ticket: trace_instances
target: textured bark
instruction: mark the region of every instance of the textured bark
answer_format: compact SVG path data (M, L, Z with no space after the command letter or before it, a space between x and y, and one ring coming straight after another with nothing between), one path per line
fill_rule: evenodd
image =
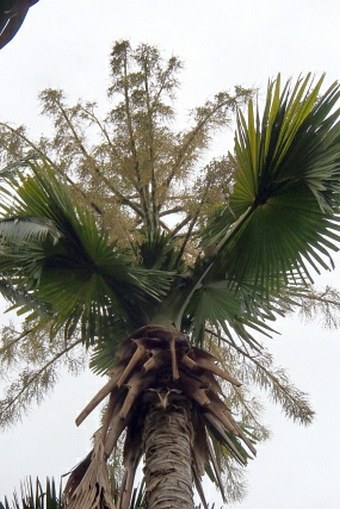
M241 384L218 366L215 357L199 348L191 346L188 338L179 331L158 326L149 325L141 328L121 343L117 352L117 361L111 372L111 379L88 404L76 420L78 426L106 396L110 395L98 436L104 448L101 454L91 454L72 471L65 492L65 500L76 501L72 509L87 509L83 503L83 495L92 500L97 500L99 486L102 502L107 491L104 476L94 477L95 473L110 456L122 432L127 431L124 443L124 460L125 472L119 492L118 509L129 509L133 490L133 482L139 459L145 452L146 458L145 475L149 509L193 509L192 492L193 479L204 507L209 507L204 498L201 480L207 470L213 475L223 494L223 487L214 449L210 443L208 435L210 431L227 456L233 456L239 463L246 464L249 455L242 445L242 441L255 456L255 450L250 440L237 423L221 397L221 389L215 375L236 386Z
M182 401L181 406L170 406L166 409L160 408L151 408L147 414L145 420L143 438L143 444L145 455L145 465L144 469L147 495L148 509L193 509L193 493L192 460L191 445L193 433L190 418L190 403L187 409Z

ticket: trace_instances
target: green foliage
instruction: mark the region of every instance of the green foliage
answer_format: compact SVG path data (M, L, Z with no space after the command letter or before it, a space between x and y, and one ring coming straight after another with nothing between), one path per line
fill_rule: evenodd
M45 488L37 477L34 484L32 478L28 478L21 484L20 496L15 492L13 499L10 503L6 497L3 504L0 501L0 509L62 509L63 505L61 500L62 496L62 490L61 483L58 489L54 480L47 478Z
M263 116L249 103L247 120L239 111L234 155L232 159L235 169L235 185L230 201L218 214L214 222L207 229L205 243L218 243L219 254L214 265L218 265L218 272L227 271L229 278L237 282L248 281L258 288L268 291L279 289L290 279L311 280L309 266L319 272L318 266L324 269L333 268L330 250L337 250L338 233L339 167L339 152L340 126L337 120L340 111L333 111L339 97L339 87L334 83L326 92L319 96L322 79L313 87L309 75L303 80L298 80L292 91L288 83L281 93L279 76L275 82L269 84Z
M17 196L11 208L4 206L4 214L11 217L11 221L5 220L5 226L2 230L2 249L1 266L2 274L8 278L15 272L18 279L17 267L21 267L19 288L29 289L34 296L37 303L43 302L50 315L54 317L54 331L64 327L66 337L70 337L79 323L85 342L95 337L103 338L108 336L110 317L119 314L134 327L142 324L138 319L138 310L142 315L145 302L159 301L169 288L170 273L148 270L133 266L131 259L109 241L105 232L98 228L93 217L85 211L74 208L64 186L58 182L49 168L45 166L42 173L41 168L32 164L34 175L12 184L12 189L17 191ZM37 216L39 224L37 228L30 229ZM19 234L13 244L12 234L18 230ZM47 219L39 230L41 216ZM8 228L10 222L13 230Z
M63 361L78 344L90 349L92 370L106 374L116 360L117 347L138 328L151 324L181 330L196 344L214 352L223 365L244 383L242 389L227 390L227 399L235 406L245 430L259 439L265 439L266 431L257 419L258 401L250 396L253 384L266 389L273 400L281 404L286 415L307 425L314 415L304 394L297 390L282 370L275 367L260 338L272 335L274 320L299 308L308 316L323 307L327 322L337 324L333 311L339 309L339 294L330 288L323 294L310 286L313 272L333 268L332 252L338 249L340 152L339 85L333 84L323 92L323 78L314 83L310 75L281 86L281 76L269 84L263 108L252 100L253 91L236 86L234 95L223 91L193 110L185 129L175 129L174 101L181 64L175 56L164 62L157 49L145 44L133 49L127 41L115 43L111 57L111 84L108 91L109 110L102 120L95 103L79 101L70 107L62 91L49 89L40 94L44 113L53 119L54 135L32 142L23 126L16 128L0 123L0 155L5 167L1 173L0 200L0 292L18 313L25 316L23 330L4 333L0 353L1 363L10 370L16 353L23 344L22 357L29 361L34 352L40 360L14 380L1 404L2 424L10 424L52 385L57 376L53 366ZM200 163L215 131L229 125L234 113L237 117L234 154L217 158L205 165ZM213 445L221 468L232 471L230 457L217 442ZM241 443L233 436L227 437L243 459L247 460ZM248 102L247 114L242 112L243 102ZM221 485L217 475L210 475ZM235 490L236 499L242 492Z

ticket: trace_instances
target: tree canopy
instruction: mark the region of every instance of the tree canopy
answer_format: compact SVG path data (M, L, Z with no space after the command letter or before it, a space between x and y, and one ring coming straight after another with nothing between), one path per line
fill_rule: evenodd
M134 50L126 40L115 43L111 58L110 112L101 120L94 103L80 101L69 107L62 91L49 89L41 93L43 112L53 118L54 134L32 142L24 127L15 128L1 122L0 138L2 169L0 239L1 293L25 319L16 336L13 326L4 327L0 362L9 370L23 360L36 365L21 372L0 404L2 425L10 424L53 384L58 362L64 357L73 369L78 366L81 346L90 351L92 368L99 373L108 373L111 379L82 415L79 422L107 395L116 403L106 411L101 437L105 436L104 444L115 444L123 429L137 429L136 416L141 414L132 408L145 391L158 391L159 370L170 373L172 398L192 398L198 417L194 428L209 432L215 453L193 448L198 478L205 469L223 490L223 484L213 463L215 456L233 479L233 458L244 464L253 450L253 440L267 436L258 419L258 401L250 394L253 383L268 390L273 399L281 403L287 415L307 425L314 415L304 394L294 388L283 370L275 368L263 340L273 333L274 319L301 307L312 313L317 301L327 309L340 307L336 291L317 292L313 287L313 272L333 268L331 253L338 249L340 132L337 104L340 87L335 83L323 91L323 78L314 81L311 75L282 85L280 76L269 82L265 104L259 104L252 90L237 86L232 94L223 90L191 112L190 120L183 130L175 127L174 102L181 62L174 56L164 62L156 48L142 44ZM201 164L214 132L229 125L236 116L235 151L205 164ZM227 400L241 424L236 422L220 397L215 375L222 377ZM86 466L98 460L99 449L85 460ZM125 453L136 451L129 442ZM235 498L240 494L234 484Z

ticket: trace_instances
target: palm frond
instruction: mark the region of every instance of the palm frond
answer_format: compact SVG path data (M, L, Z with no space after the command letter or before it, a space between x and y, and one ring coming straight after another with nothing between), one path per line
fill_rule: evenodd
M62 509L63 507L62 499L61 482L58 489L53 478L51 479L47 478L44 488L38 477L34 483L31 477L30 477L21 483L20 496L15 491L11 503L7 497L5 497L3 505L0 501L0 509Z
M130 503L130 508L128 509L147 509L146 495L145 486L145 482L143 481L135 488L134 488Z
M183 271L185 267L185 263L181 258L179 250L176 249L172 236L158 229L156 230L150 230L146 232L142 232L142 240L137 245L137 255L142 266L148 269L157 269L169 271L175 271L178 273Z
M201 345L206 342L204 332L207 327L212 326L223 331L225 337L232 341L240 340L256 351L261 351L261 345L255 336L259 333L270 338L277 333L274 323L278 316L284 316L295 308L299 306L298 293L298 287L288 286L284 292L272 292L270 300L263 296L264 290L259 286L255 290L251 284L236 284L228 280L203 283L193 296L186 310L186 318L191 324L191 333L193 342Z
M49 219L33 217L15 218L0 220L0 247L2 243L7 244L12 241L13 247L20 249L20 246L33 240L42 241L48 236L50 236L56 244L61 236L54 224Z
M223 207L207 227L204 244L216 244L218 253L208 272L213 280L226 278L238 282L249 282L270 292L281 287L297 274L305 282L311 280L310 269L333 268L331 252L338 249L339 233L340 132L339 109L333 111L340 96L339 84L335 83L320 95L323 77L314 86L310 74L304 79L299 79L293 87L288 82L281 91L280 77L269 84L262 119L258 108L250 100L247 118L239 111L235 144L235 152L232 158L235 169L235 185L229 204Z
M74 206L65 186L57 179L50 168L46 165L42 167L32 164L33 176L29 175L18 180L11 179L7 184L12 186L10 192L7 186L2 186L1 192L7 200L3 208L4 215L0 246L0 271L9 278L14 275L16 279L13 284L18 291L28 288L35 299L46 304L55 318L55 331L64 326L69 337L77 326L81 327L85 341L91 341L95 337L106 337L110 331L110 322L116 314L129 321L131 329L148 321L146 315L168 292L173 276L170 272L156 269L152 270L134 265L133 255L119 249L116 245L109 242L106 234L97 224L91 213Z

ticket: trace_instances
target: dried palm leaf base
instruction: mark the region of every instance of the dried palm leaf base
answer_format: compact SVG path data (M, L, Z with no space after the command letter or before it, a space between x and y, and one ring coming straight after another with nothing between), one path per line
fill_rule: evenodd
M106 458L104 452L104 445L98 432L94 440L94 447L90 454L72 471L63 493L63 499L64 507L71 509L81 508L85 509L115 509L113 501L106 463Z
M252 443L232 417L231 413L223 401L223 395L216 376L236 386L240 385L234 378L217 366L216 359L210 354L198 348L191 346L187 337L177 331L157 326L147 326L140 329L120 345L118 352L118 360L111 372L111 379L94 397L77 418L76 422L78 426L104 398L109 396L109 400L93 453L86 458L71 474L65 490L65 504L67 508L77 509L104 508L113 506L108 505L106 484L107 476L103 471L105 462L112 452L123 429L127 430L124 452L124 462L126 470L118 504L118 509L128 509L137 465L142 453L142 442L146 448L146 439L142 437L143 429L154 411L171 413L190 409L190 452L192 473L199 492L202 493L200 479L208 468L224 495L217 461L213 447L216 443L222 445L225 453L232 456L241 464L245 464L250 456L242 444L242 441L254 456L256 452ZM103 506L96 505L99 495L103 501ZM90 506L82 504L85 499L90 502ZM211 442L209 435L214 438ZM207 506L203 498L203 505Z

